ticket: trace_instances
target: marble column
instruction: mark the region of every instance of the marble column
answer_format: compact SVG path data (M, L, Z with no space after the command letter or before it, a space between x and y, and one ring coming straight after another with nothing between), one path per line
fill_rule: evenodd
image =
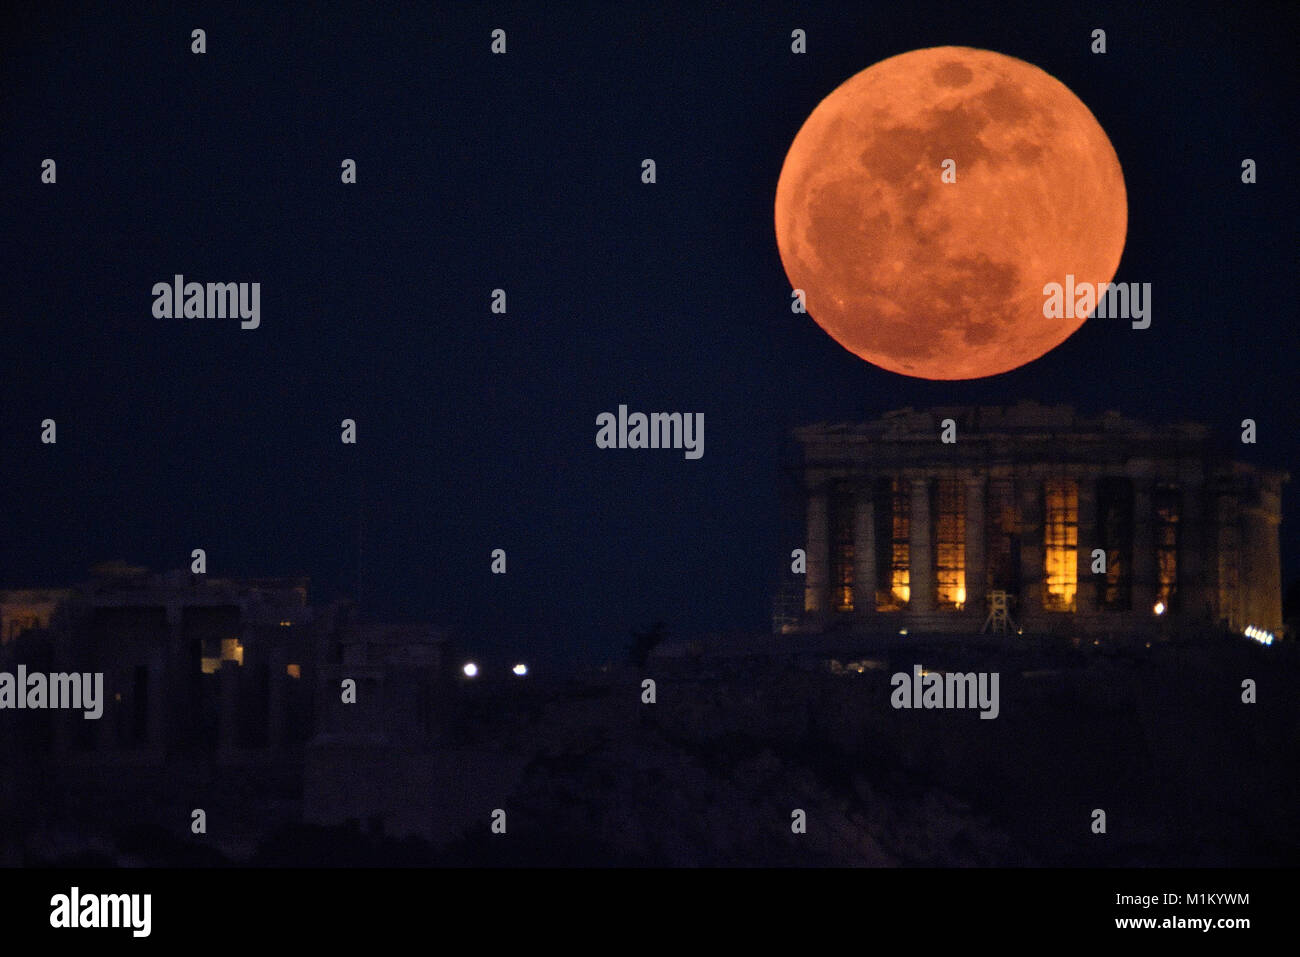
M1157 591L1157 566L1154 530L1153 499L1154 484L1152 479L1146 476L1133 477L1133 605L1135 620L1140 622L1153 617Z
M1239 593L1241 555L1239 526L1240 516L1238 499L1232 491L1220 488L1214 495L1216 560L1215 579L1215 618L1226 623L1228 628L1235 630L1242 626Z
M1282 590L1280 560L1280 496L1271 489L1262 488L1257 499L1241 507L1241 526L1244 536L1241 551L1240 589L1243 626L1251 625L1277 634L1282 628Z
M965 609L982 622L986 614L986 523L985 490L986 480L983 476L967 478L965 485L965 529Z
M234 660L222 661L219 673L218 738L218 761L225 762L233 760L236 755L238 742L238 700L239 666Z
M914 613L928 613L934 611L935 601L934 573L932 554L930 501L930 480L926 478L912 479L911 489L909 559L909 589L910 593L909 610Z
M805 597L804 606L805 614L815 625L824 623L829 607L829 551L828 498L824 487L809 491L807 504Z
M873 490L869 483L864 483L855 490L854 529L854 609L857 617L869 617L875 614L875 590L877 577L876 560Z
M1021 476L1016 478L1016 486L1021 522L1021 585L1020 606L1022 615L1026 618L1041 614L1044 606L1045 553L1044 548L1043 479L1038 476Z
M1096 574L1092 571L1093 549L1100 547L1097 520L1096 477L1090 474L1076 475L1077 493L1077 569L1076 614L1085 615L1094 613L1097 609L1097 594L1099 588L1106 578L1105 574Z
M1204 489L1200 481L1183 481L1181 504L1178 535L1179 548L1177 594L1176 603L1179 617L1185 620L1202 623L1208 620L1210 604L1207 592L1204 560L1205 548L1205 529L1203 519Z

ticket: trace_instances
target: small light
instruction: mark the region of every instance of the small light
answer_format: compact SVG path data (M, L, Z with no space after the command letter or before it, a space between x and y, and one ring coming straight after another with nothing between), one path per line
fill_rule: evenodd
M1245 635L1267 646L1272 644L1275 637L1273 633L1259 627L1251 625L1246 627L1244 631Z
M1166 610L1166 604L1162 601L1158 601L1153 608L1154 613L1158 616L1164 614Z
M474 678L478 673L478 666L473 662L469 662L464 665L463 672L467 677Z
M899 630L898 634L901 635L905 636L908 634L908 630L905 628Z
M526 665L522 663L516 663L512 669L513 673L518 676L524 676L528 674L528 669Z

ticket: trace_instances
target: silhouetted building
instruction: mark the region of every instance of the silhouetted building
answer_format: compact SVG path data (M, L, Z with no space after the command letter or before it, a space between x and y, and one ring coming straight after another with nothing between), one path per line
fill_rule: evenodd
M57 619L57 614L72 596L72 591L68 589L13 589L0 592L0 645L7 644L29 630L48 630Z
M322 629L322 661L318 673L319 696L322 702L316 729L317 735L363 736L404 747L420 747L434 740L438 732L437 709L440 699L437 690L443 679L443 650L447 639L442 630L427 624L383 624L354 622L342 614L332 627ZM355 682L353 701L345 704L341 688L344 679Z
M33 671L40 665L52 672L103 672L104 710L99 720L86 720L81 711L48 711L49 749L58 760L156 764L177 753L209 755L224 763L269 759L304 741L311 726L312 610L307 604L307 578L223 579L177 571L157 573L119 563L97 566L90 581L76 588L52 590L23 589L0 592L0 613L6 650Z
M1096 417L1077 416L1071 407L1022 403L1011 408L963 407L895 411L863 424L814 425L794 430L802 449L806 563L802 612L796 623L785 609L781 631L819 631L841 625L862 630L977 632L986 624L994 597L1005 594L1014 626L1027 632L1157 633L1182 627L1282 633L1279 531L1283 472L1247 465L1215 452L1204 426L1184 423L1158 429L1111 411Z
M315 734L307 748L304 772L304 819L309 823L329 825L351 822L380 833L430 835L439 792L447 788L446 774L433 755L442 733L442 719L448 682L444 669L446 635L434 626L357 623L350 620L351 607L339 606L331 625L322 629L321 664L318 674L319 718Z

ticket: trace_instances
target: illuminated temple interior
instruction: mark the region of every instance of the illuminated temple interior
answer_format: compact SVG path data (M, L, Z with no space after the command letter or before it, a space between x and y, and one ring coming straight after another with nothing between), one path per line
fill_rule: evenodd
M1243 463L1223 454L1206 427L1193 423L1153 426L1110 412L1087 418L1070 407L1026 403L1010 407L963 407L895 411L867 423L817 424L794 431L803 454L800 478L806 559L801 608L777 629L788 632L849 628L977 632L986 621L993 593L1005 593L1019 629L1043 632L1161 632L1180 624L1245 633L1249 628L1274 633L1282 629L1279 530L1284 473Z

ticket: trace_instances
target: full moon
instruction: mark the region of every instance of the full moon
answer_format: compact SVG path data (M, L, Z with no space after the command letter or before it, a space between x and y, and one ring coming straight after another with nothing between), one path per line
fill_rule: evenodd
M1087 107L1061 82L1029 63L996 52L962 47L936 47L890 57L851 77L816 106L793 140L779 177L775 201L775 226L780 257L793 288L803 290L807 312L839 344L870 363L899 374L939 380L980 378L1016 369L1055 348L1081 326L1085 319L1044 317L1046 283L1108 283L1115 276L1127 234L1127 199L1121 167L1108 137Z

